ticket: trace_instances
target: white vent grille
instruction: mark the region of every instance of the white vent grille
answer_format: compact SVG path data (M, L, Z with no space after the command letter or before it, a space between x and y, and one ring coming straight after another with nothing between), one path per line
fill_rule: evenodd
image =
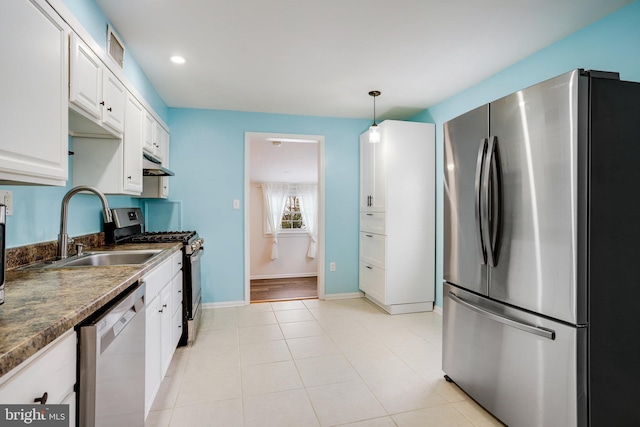
M109 56L122 68L123 68L125 49L123 44L110 26L108 26L107 44Z

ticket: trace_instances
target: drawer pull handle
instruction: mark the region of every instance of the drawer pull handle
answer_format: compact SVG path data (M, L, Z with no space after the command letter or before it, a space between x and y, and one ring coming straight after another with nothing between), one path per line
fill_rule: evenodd
M47 402L48 398L48 394L47 392L43 392L45 393L40 397L34 399L34 403L38 403L38 402L44 405Z
M368 237L372 238L373 236L369 234L366 234L366 237Z
M372 270L372 267L370 266L366 266L366 268Z

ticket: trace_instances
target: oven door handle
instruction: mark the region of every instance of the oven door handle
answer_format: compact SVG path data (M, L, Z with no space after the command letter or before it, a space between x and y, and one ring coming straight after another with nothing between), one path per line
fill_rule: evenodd
M189 257L191 263L198 261L201 257L204 250L203 246L196 251L192 253Z

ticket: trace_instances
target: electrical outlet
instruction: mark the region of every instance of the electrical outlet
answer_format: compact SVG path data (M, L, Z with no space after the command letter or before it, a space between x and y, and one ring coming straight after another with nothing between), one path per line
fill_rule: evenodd
M6 215L10 217L13 213L13 199L12 192L10 191L0 190L0 204L4 204L6 207Z
M240 200L238 199L234 199L233 202L233 209L239 209L240 207Z
M330 265L330 270L331 272L335 272L336 270L336 264L335 262L331 262Z

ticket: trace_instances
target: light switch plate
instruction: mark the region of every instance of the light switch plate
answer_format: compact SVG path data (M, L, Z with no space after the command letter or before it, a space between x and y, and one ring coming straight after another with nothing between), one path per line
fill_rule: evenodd
M4 204L6 207L6 215L10 217L13 213L13 196L11 191L1 190L0 191L0 204Z
M240 207L240 200L238 199L234 199L233 202L233 209L239 209Z

